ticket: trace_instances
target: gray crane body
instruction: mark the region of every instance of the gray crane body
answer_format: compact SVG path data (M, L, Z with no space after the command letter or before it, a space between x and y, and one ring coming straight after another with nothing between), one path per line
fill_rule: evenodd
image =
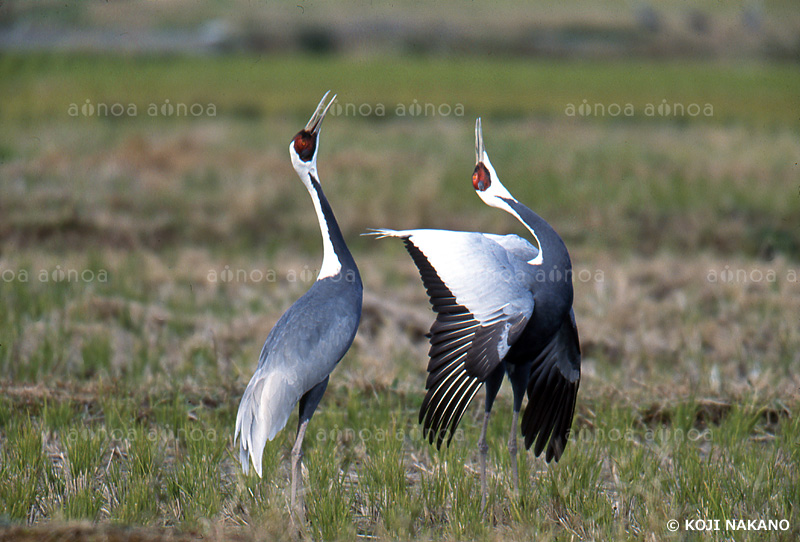
M241 399L236 422L235 439L240 436L240 458L243 470L247 474L251 458L258 476L262 475L262 457L266 441L271 440L284 428L293 409L299 403L298 435L293 453L292 501L294 505L299 483L298 465L305 428L324 394L330 374L351 346L360 321L363 287L357 267L318 180L316 162L320 125L333 100L325 106L326 93L308 124L293 139L289 147L293 165L311 197L318 219L323 241L323 258L318 278L308 291L283 314L268 335L261 352L256 370Z
M306 394L315 391L301 407L299 423L310 419L324 392L328 377L348 350L355 336L361 313L354 314L353 307L360 307L362 296L361 282L356 270L354 283L349 283L344 275L325 278L317 282L283 314L269 334L262 349L257 368L242 398L237 424L243 439L248 435L256 471L261 475L261 456L266 440L271 441L286 424L294 407ZM247 473L248 449L242 446L240 452L243 469ZM252 423L258 416L264 420L259 426Z

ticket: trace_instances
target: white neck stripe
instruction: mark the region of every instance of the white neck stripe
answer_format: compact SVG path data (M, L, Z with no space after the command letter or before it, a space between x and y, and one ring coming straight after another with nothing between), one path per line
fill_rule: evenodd
M543 262L543 247L538 237L535 232L520 216L503 198L496 198L500 201L502 208L518 219L528 230L536 241L538 248L537 256L527 262L530 265L541 265Z
M323 260L317 280L337 275L341 271L342 266L333 246L328 228L326 219L322 210L320 199L311 177L311 171L307 172L308 179L303 179L312 198L320 227L323 243Z

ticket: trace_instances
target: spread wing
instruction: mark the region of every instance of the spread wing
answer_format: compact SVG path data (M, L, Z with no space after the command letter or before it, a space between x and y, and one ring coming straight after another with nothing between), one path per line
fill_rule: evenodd
M534 308L533 296L527 284L525 262L536 255L536 248L517 236L500 236L471 232L458 232L438 230L378 230L379 235L402 238L419 271L437 317L430 330L429 375L426 384L427 393L420 410L420 421L431 444L435 438L439 447L447 436L449 443L464 412L488 375L498 366L529 320Z
M559 459L567 442L574 411L580 379L580 368L581 356L578 333L572 308L570 309L557 333L534 361L527 390L528 402L522 420L522 431L527 449L535 442L534 453L538 457L547 445L546 462Z

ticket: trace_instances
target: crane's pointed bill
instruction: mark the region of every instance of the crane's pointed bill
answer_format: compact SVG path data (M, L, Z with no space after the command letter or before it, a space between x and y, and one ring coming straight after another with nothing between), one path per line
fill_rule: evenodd
M485 149L482 131L481 120L480 117L476 119L475 133L476 165L473 173L472 180L474 189L478 191L483 192L490 187L492 181L490 172L484 164L485 159Z
M326 106L326 99L330 92L329 90L323 97L304 129L297 133L293 139L294 150L302 162L310 162L314 157L316 152L318 137L322 122L325 116L336 98L336 94Z
M476 121L475 131L476 145L476 164L483 162L485 150L482 133L481 119L479 116Z
M327 91L319 103L314 113L311 117L304 129L306 131L316 135L319 131L324 118L337 96L335 95L325 106L326 99L330 92L331 91Z

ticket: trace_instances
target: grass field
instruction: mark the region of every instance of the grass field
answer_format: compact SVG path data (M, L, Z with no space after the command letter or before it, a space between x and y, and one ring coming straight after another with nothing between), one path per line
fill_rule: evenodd
M297 414L264 454L264 479L241 475L232 438L236 409L267 333L282 312L311 285L322 255L311 203L288 163L287 144L328 87L339 94L341 109L325 121L319 161L323 184L366 282L364 316L355 344L336 371L306 438L308 524L301 536L316 540L429 540L796 539L800 533L800 285L799 76L794 65L693 63L584 62L416 58L388 59L289 56L203 58L5 54L0 59L0 294L0 501L1 539L27 540L39 537L245 540L294 538L288 519L288 465ZM490 499L487 519L479 511L476 443L481 411L476 400L450 449L438 452L422 440L416 414L423 397L430 311L417 273L401 244L358 236L369 227L430 227L523 233L514 220L482 204L471 192L474 117L482 116L487 149L504 183L516 197L544 216L566 239L575 267L575 310L583 346L583 374L572 441L558 465L523 455L521 496L510 494L506 435L511 416L509 389L502 389L490 429ZM698 519L787 520L787 530L689 532L684 522ZM166 102L204 107L198 116L161 113ZM712 115L675 115L675 105L711 104ZM101 105L123 104L125 115L99 115ZM633 115L610 115L610 104L631 105ZM586 100L593 114L567 114ZM296 85L301 73L317 73L311 84ZM673 108L669 115L656 113L663 99ZM411 115L415 99L424 113Z

